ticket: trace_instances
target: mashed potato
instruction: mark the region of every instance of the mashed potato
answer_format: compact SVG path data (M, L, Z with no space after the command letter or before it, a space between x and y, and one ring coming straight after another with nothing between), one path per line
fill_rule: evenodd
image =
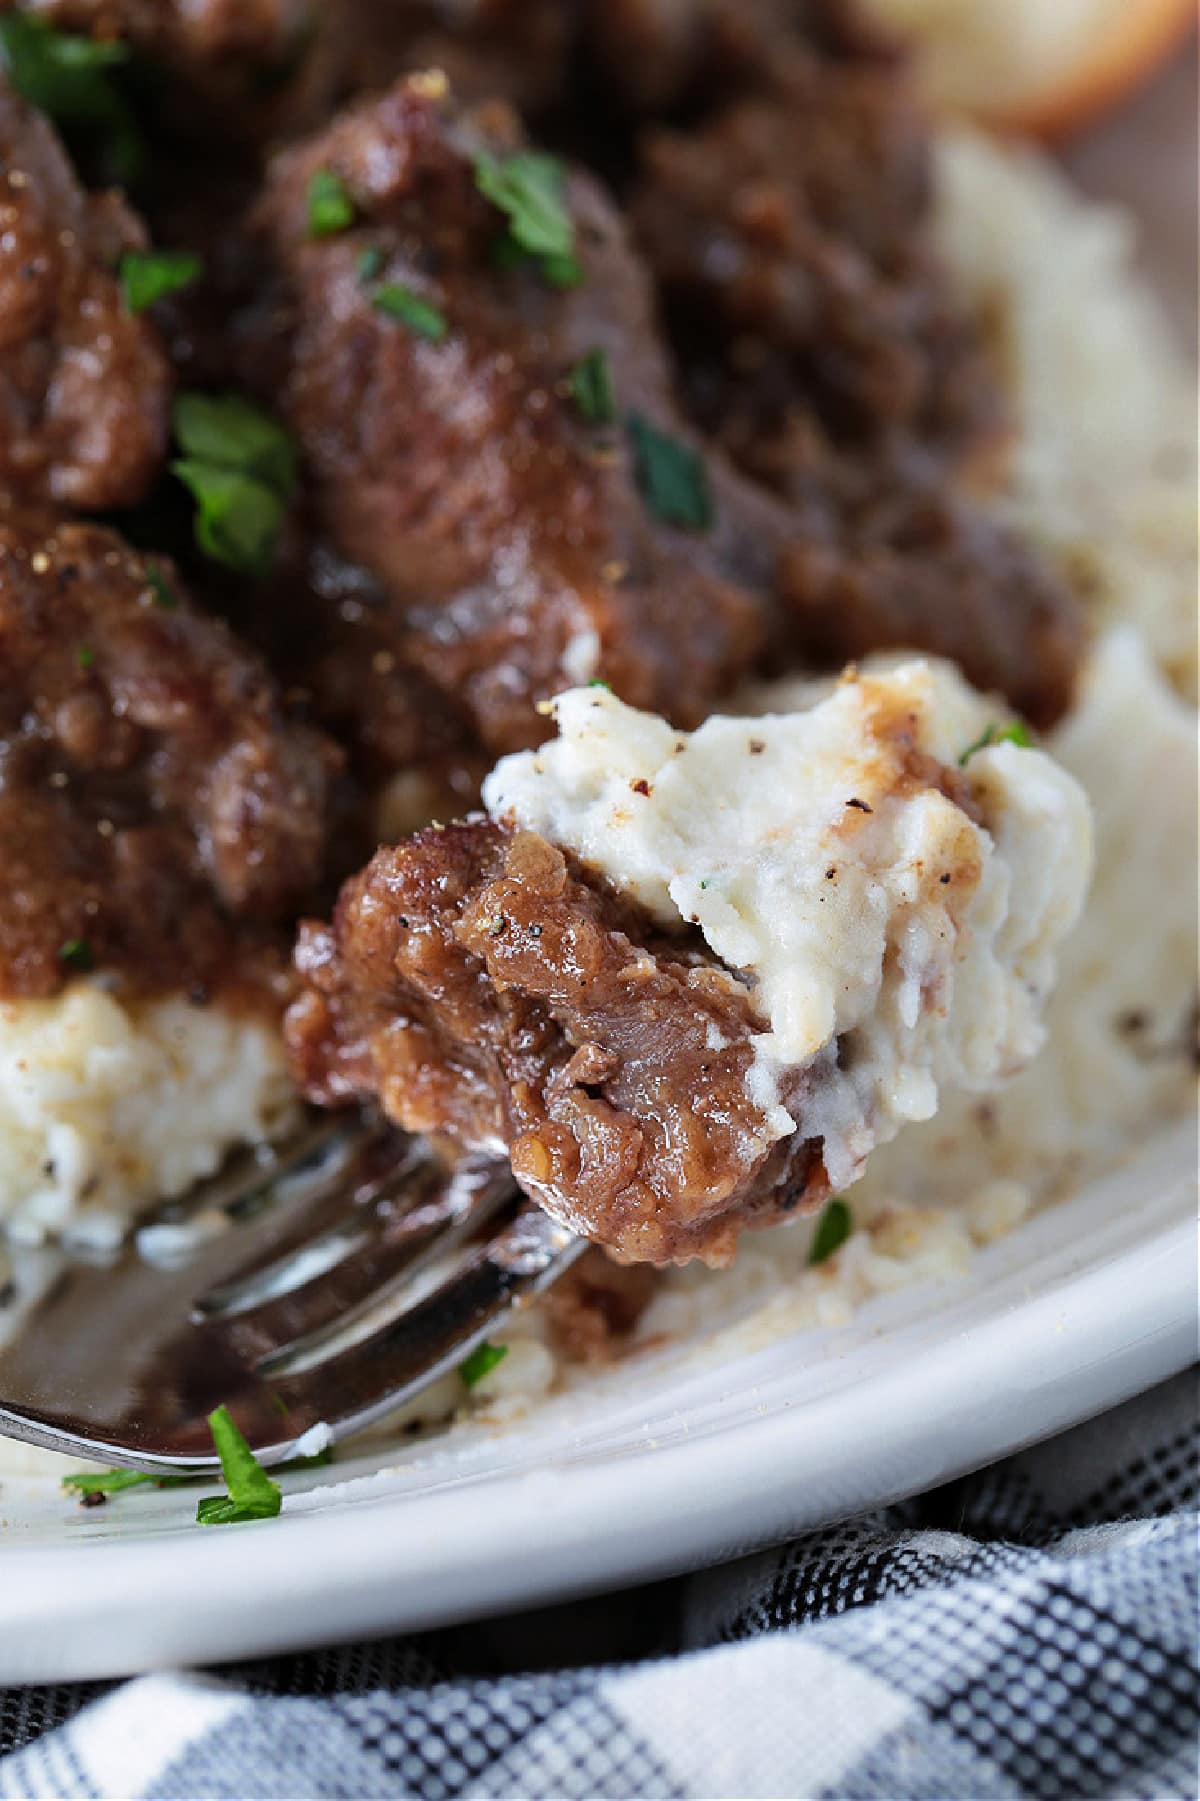
M943 1085L983 1092L1029 1060L1042 1042L1041 1012L1053 980L1054 952L1079 915L1090 872L1090 821L1080 788L1041 752L1008 741L977 748L998 726L998 709L971 690L950 666L915 661L877 674L845 677L831 692L797 710L748 719L714 715L691 735L624 704L603 686L570 690L554 704L560 735L540 750L506 757L484 784L488 810L565 846L672 930L691 922L724 964L745 974L769 1030L758 1037L746 1088L779 1138L803 1128L822 1139L825 1170L837 1190L858 1178L870 1152L908 1121L932 1117ZM802 1121L785 1109L790 1076L806 1068ZM948 767L962 794L938 785Z
M263 1141L286 1126L293 1103L281 1043L275 1024L190 1005L180 997L128 1009L95 982L80 978L53 1000L0 1004L0 1218L13 1236L26 1241L69 1230L100 1244L119 1236L123 1217L156 1198L174 1196L215 1170L231 1146Z
M1047 158L962 130L945 130L936 142L936 226L942 252L964 296L993 333L1018 419L1006 492L999 503L1021 529L1044 544L1090 603L1101 625L1120 619L1134 623L1169 676L1190 695L1195 690L1197 555L1195 382L1137 265L1134 223L1123 211L1082 200Z

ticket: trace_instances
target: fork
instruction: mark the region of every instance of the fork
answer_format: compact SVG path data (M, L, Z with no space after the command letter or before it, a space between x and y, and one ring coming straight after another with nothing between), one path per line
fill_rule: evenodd
M340 1440L384 1418L466 1357L513 1308L526 1304L567 1270L586 1244L519 1194L506 1163L470 1157L448 1164L430 1142L406 1136L371 1114L308 1116L293 1135L275 1148L237 1153L215 1177L142 1217L117 1254L103 1257L62 1246L23 1254L16 1279L0 1292L0 1435L153 1474L206 1473L218 1467L206 1415L226 1404L263 1465L278 1464L306 1449Z

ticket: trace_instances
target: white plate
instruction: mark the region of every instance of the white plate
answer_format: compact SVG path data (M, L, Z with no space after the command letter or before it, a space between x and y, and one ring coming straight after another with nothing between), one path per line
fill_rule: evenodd
M84 1512L48 1479L7 1479L0 1497L0 1683L92 1677L241 1656L436 1624L655 1576L750 1549L807 1526L933 1485L1111 1405L1183 1367L1196 1353L1195 1141L1190 1121L1162 1137L1114 1175L980 1254L963 1280L908 1289L864 1308L848 1328L794 1335L730 1360L663 1354L612 1371L587 1397L568 1395L503 1431L465 1426L405 1452L348 1461L333 1485L293 1477L280 1519L212 1530L195 1527L191 1491L136 1492Z

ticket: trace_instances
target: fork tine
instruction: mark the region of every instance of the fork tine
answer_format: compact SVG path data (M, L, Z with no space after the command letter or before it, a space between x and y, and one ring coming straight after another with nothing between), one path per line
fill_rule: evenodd
M426 1144L387 1130L353 1146L341 1172L343 1179L328 1187L328 1206L316 1221L306 1215L301 1227L264 1259L252 1260L197 1299L196 1314L207 1316L227 1316L243 1312L290 1290L315 1277L321 1268L330 1268L365 1242L400 1197L411 1191L415 1201L423 1190L417 1172L434 1167Z
M587 1245L531 1202L524 1204L511 1224L448 1280L380 1329L340 1350L333 1344L324 1360L300 1360L272 1376L270 1387L278 1403L322 1420L338 1439L380 1420L437 1377L456 1366L516 1304L528 1300L558 1278Z
M320 1244L299 1252L299 1268L311 1270L310 1277L229 1317L224 1326L234 1349L268 1378L283 1360L316 1351L334 1331L341 1337L367 1309L377 1319L393 1296L398 1304L431 1261L451 1252L513 1199L516 1189L506 1164L458 1170L448 1183L443 1169L431 1159L424 1168L407 1172L408 1192L366 1221L344 1255L315 1269L308 1258L320 1254Z

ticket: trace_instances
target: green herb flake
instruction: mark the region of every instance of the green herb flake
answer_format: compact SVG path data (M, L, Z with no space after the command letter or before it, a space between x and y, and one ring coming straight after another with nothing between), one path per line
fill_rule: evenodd
M375 309L403 323L413 334L435 343L443 341L449 332L445 316L434 306L412 290L400 284L388 283L375 290L370 298Z
M126 307L132 313L137 314L147 310L162 299L189 287L203 275L203 263L200 257L190 252L152 251L126 253L121 259L118 272Z
M630 413L626 422L633 452L635 480L648 510L662 522L693 531L704 531L713 524L714 512L705 463L698 451L658 430L639 414Z
M61 32L36 17L8 11L0 20L0 64L19 93L52 120L76 148L95 153L103 178L128 185L137 179L145 164L145 144L125 98L113 80L114 71L131 59L128 46L123 42Z
M95 664L95 655L90 646L83 644L77 648L77 662L80 669L85 671L93 668Z
M360 253L357 262L357 274L360 285L368 286L376 280L384 268L386 259L383 251L377 246L369 246Z
M485 1340L472 1351L459 1367L459 1374L465 1386L470 1390L475 1387L506 1358L509 1346L495 1344Z
M309 237L318 239L334 235L350 227L356 219L355 205L345 184L332 168L322 167L316 170L310 179L307 190L307 217Z
M1003 727L991 724L960 754L958 761L959 767L965 767L970 758L983 749L1004 743L1012 743L1023 748L1033 748L1034 742L1031 734L1023 722L1015 720Z
M61 1486L64 1491L84 1496L92 1494L112 1494L143 1487L166 1488L186 1485L198 1479L191 1474L171 1473L156 1474L124 1468L93 1472L77 1472L61 1477Z
M67 940L60 946L58 954L60 962L77 971L85 973L91 971L95 965L94 954L88 941L83 938L73 938Z
M849 1206L841 1199L833 1199L828 1203L819 1219L810 1248L807 1261L810 1266L816 1266L828 1260L851 1236L853 1229L853 1217Z
M568 379L571 398L582 417L591 424L609 424L616 418L616 402L610 361L606 350L598 348L587 353L573 368Z
M145 573L146 583L153 597L154 604L164 610L176 610L180 604L177 596L159 565L151 559L145 562Z
M575 254L574 226L566 201L565 167L558 158L541 152L519 151L500 157L484 154L475 161L475 177L478 190L508 218L508 236L498 248L499 261L510 266L528 256L536 260L545 279L555 286L572 287L582 280L583 272Z
M204 1497L197 1504L197 1522L208 1525L274 1517L279 1514L282 1504L282 1491L257 1461L226 1407L220 1406L207 1417L228 1490L228 1495Z
M175 434L186 455L170 466L196 499L195 535L202 550L215 560L253 577L265 574L272 563L282 523L296 486L296 449L289 435L275 420L237 396L214 397L186 393L178 397L174 411Z

